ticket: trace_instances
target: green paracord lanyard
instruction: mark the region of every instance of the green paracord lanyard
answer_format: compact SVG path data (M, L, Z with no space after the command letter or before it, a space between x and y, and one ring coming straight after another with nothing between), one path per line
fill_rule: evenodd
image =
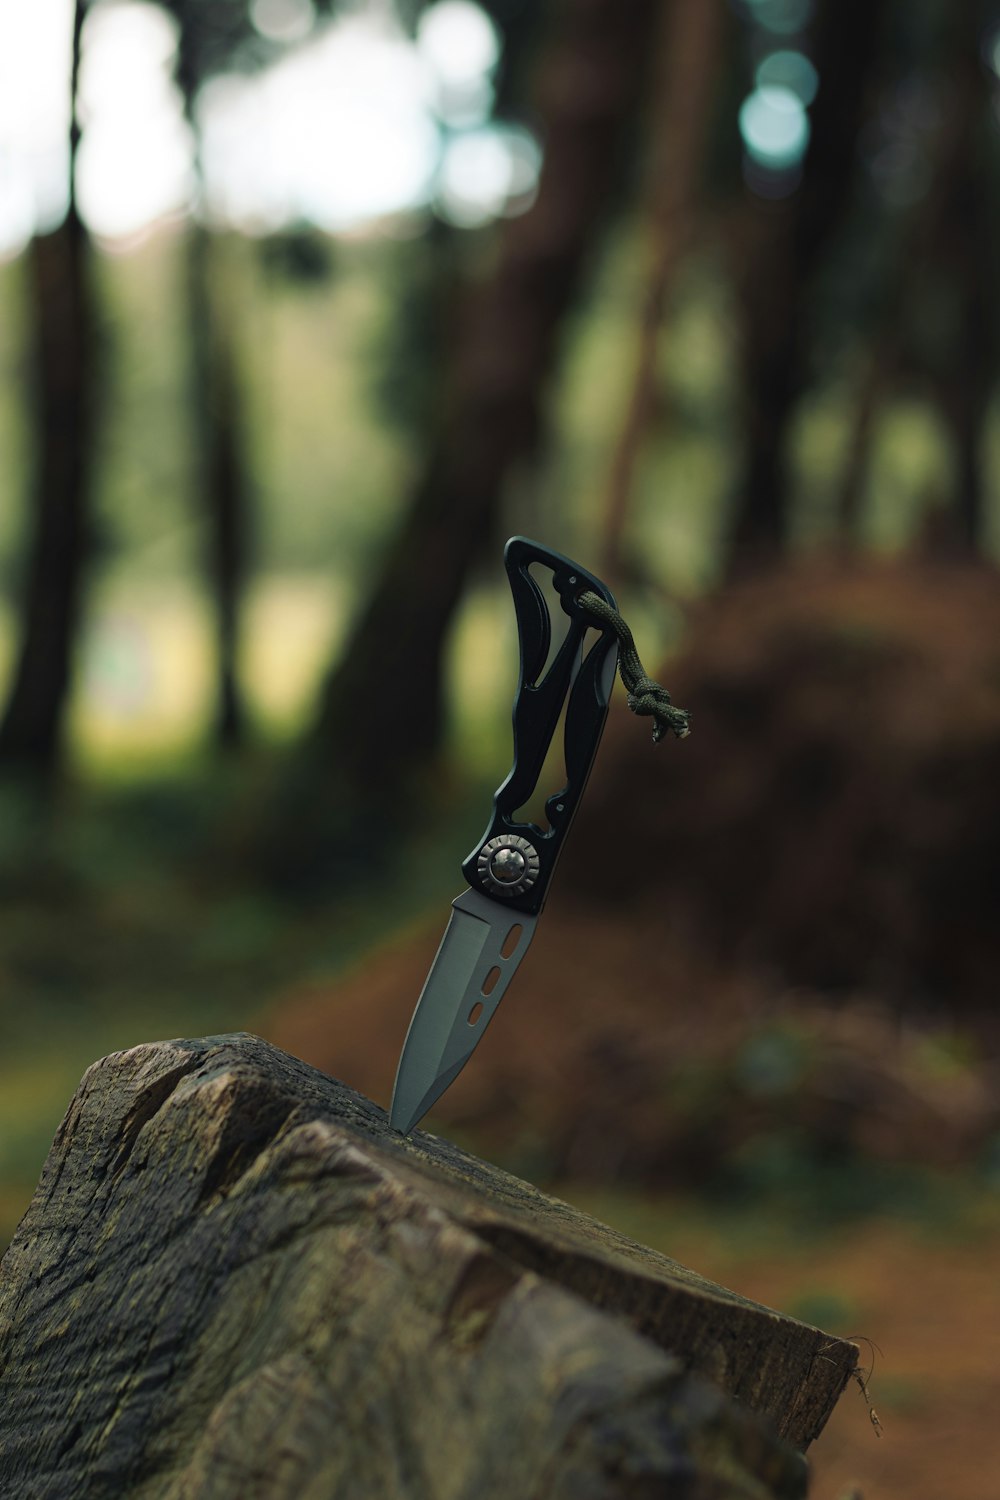
M589 589L577 596L577 603L596 618L611 626L618 638L620 645L618 665L621 678L627 692L627 706L636 715L653 717L653 742L658 743L668 731L681 740L690 733L690 712L673 705L668 690L647 675L639 657L631 631L618 611Z

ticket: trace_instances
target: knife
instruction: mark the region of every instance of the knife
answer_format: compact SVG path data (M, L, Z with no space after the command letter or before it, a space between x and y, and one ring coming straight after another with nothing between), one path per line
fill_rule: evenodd
M520 673L513 709L514 759L512 769L495 794L492 815L484 835L461 867L468 886L453 902L450 920L417 1002L400 1057L390 1108L390 1124L408 1134L464 1068L481 1040L531 942L557 860L587 781L606 719L618 656L618 638L610 616L618 618L615 597L603 582L565 556L518 535L507 542L504 557L519 633ZM547 828L514 819L534 793L565 703L565 785L545 801ZM553 624L544 592L529 569L535 564L552 573L552 589L570 622L564 638L547 669ZM607 617L593 614L593 595L610 611ZM587 630L598 631L598 639L584 651ZM579 603L582 594L591 596L591 608Z

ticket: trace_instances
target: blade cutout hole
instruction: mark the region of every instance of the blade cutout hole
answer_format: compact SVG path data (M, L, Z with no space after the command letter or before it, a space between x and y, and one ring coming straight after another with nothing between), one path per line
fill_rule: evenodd
M495 987L501 976L501 971L498 966L494 966L489 972L484 980L481 992L484 996L489 996Z
M484 1007L481 1001L477 1001L472 1008L467 1018L469 1026L475 1026L483 1013Z
M515 924L510 930L505 938L500 951L503 958L508 959L512 956L520 940L524 928L519 924Z

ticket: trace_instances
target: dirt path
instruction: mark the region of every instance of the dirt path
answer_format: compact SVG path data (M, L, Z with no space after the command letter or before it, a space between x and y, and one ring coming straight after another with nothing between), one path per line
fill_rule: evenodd
M839 1500L852 1481L866 1500L996 1500L1000 1492L1000 1286L1000 1238L985 1246L939 1246L918 1243L893 1226L880 1226L860 1233L857 1238L795 1273L793 1280L821 1279L842 1287L861 1315L857 1331L866 1331L880 1348L870 1382L871 1397L883 1425L883 1437L876 1438L866 1416L862 1395L848 1390L813 1452L815 1500ZM773 1304L788 1301L788 1271L754 1271L746 1291Z

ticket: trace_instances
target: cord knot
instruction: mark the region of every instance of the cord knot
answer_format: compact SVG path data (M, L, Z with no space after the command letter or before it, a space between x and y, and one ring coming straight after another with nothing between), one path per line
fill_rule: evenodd
M592 590L587 590L578 595L576 601L579 606L614 630L619 640L619 673L626 688L628 708L637 715L653 717L653 742L658 743L668 731L683 740L690 732L690 712L673 705L668 690L647 675L639 658L631 631L617 610Z
M654 743L658 743L668 731L680 739L687 737L690 732L690 711L675 707L666 688L647 676L643 674L636 682L627 696L627 706L635 715L652 717L654 721L652 735Z

